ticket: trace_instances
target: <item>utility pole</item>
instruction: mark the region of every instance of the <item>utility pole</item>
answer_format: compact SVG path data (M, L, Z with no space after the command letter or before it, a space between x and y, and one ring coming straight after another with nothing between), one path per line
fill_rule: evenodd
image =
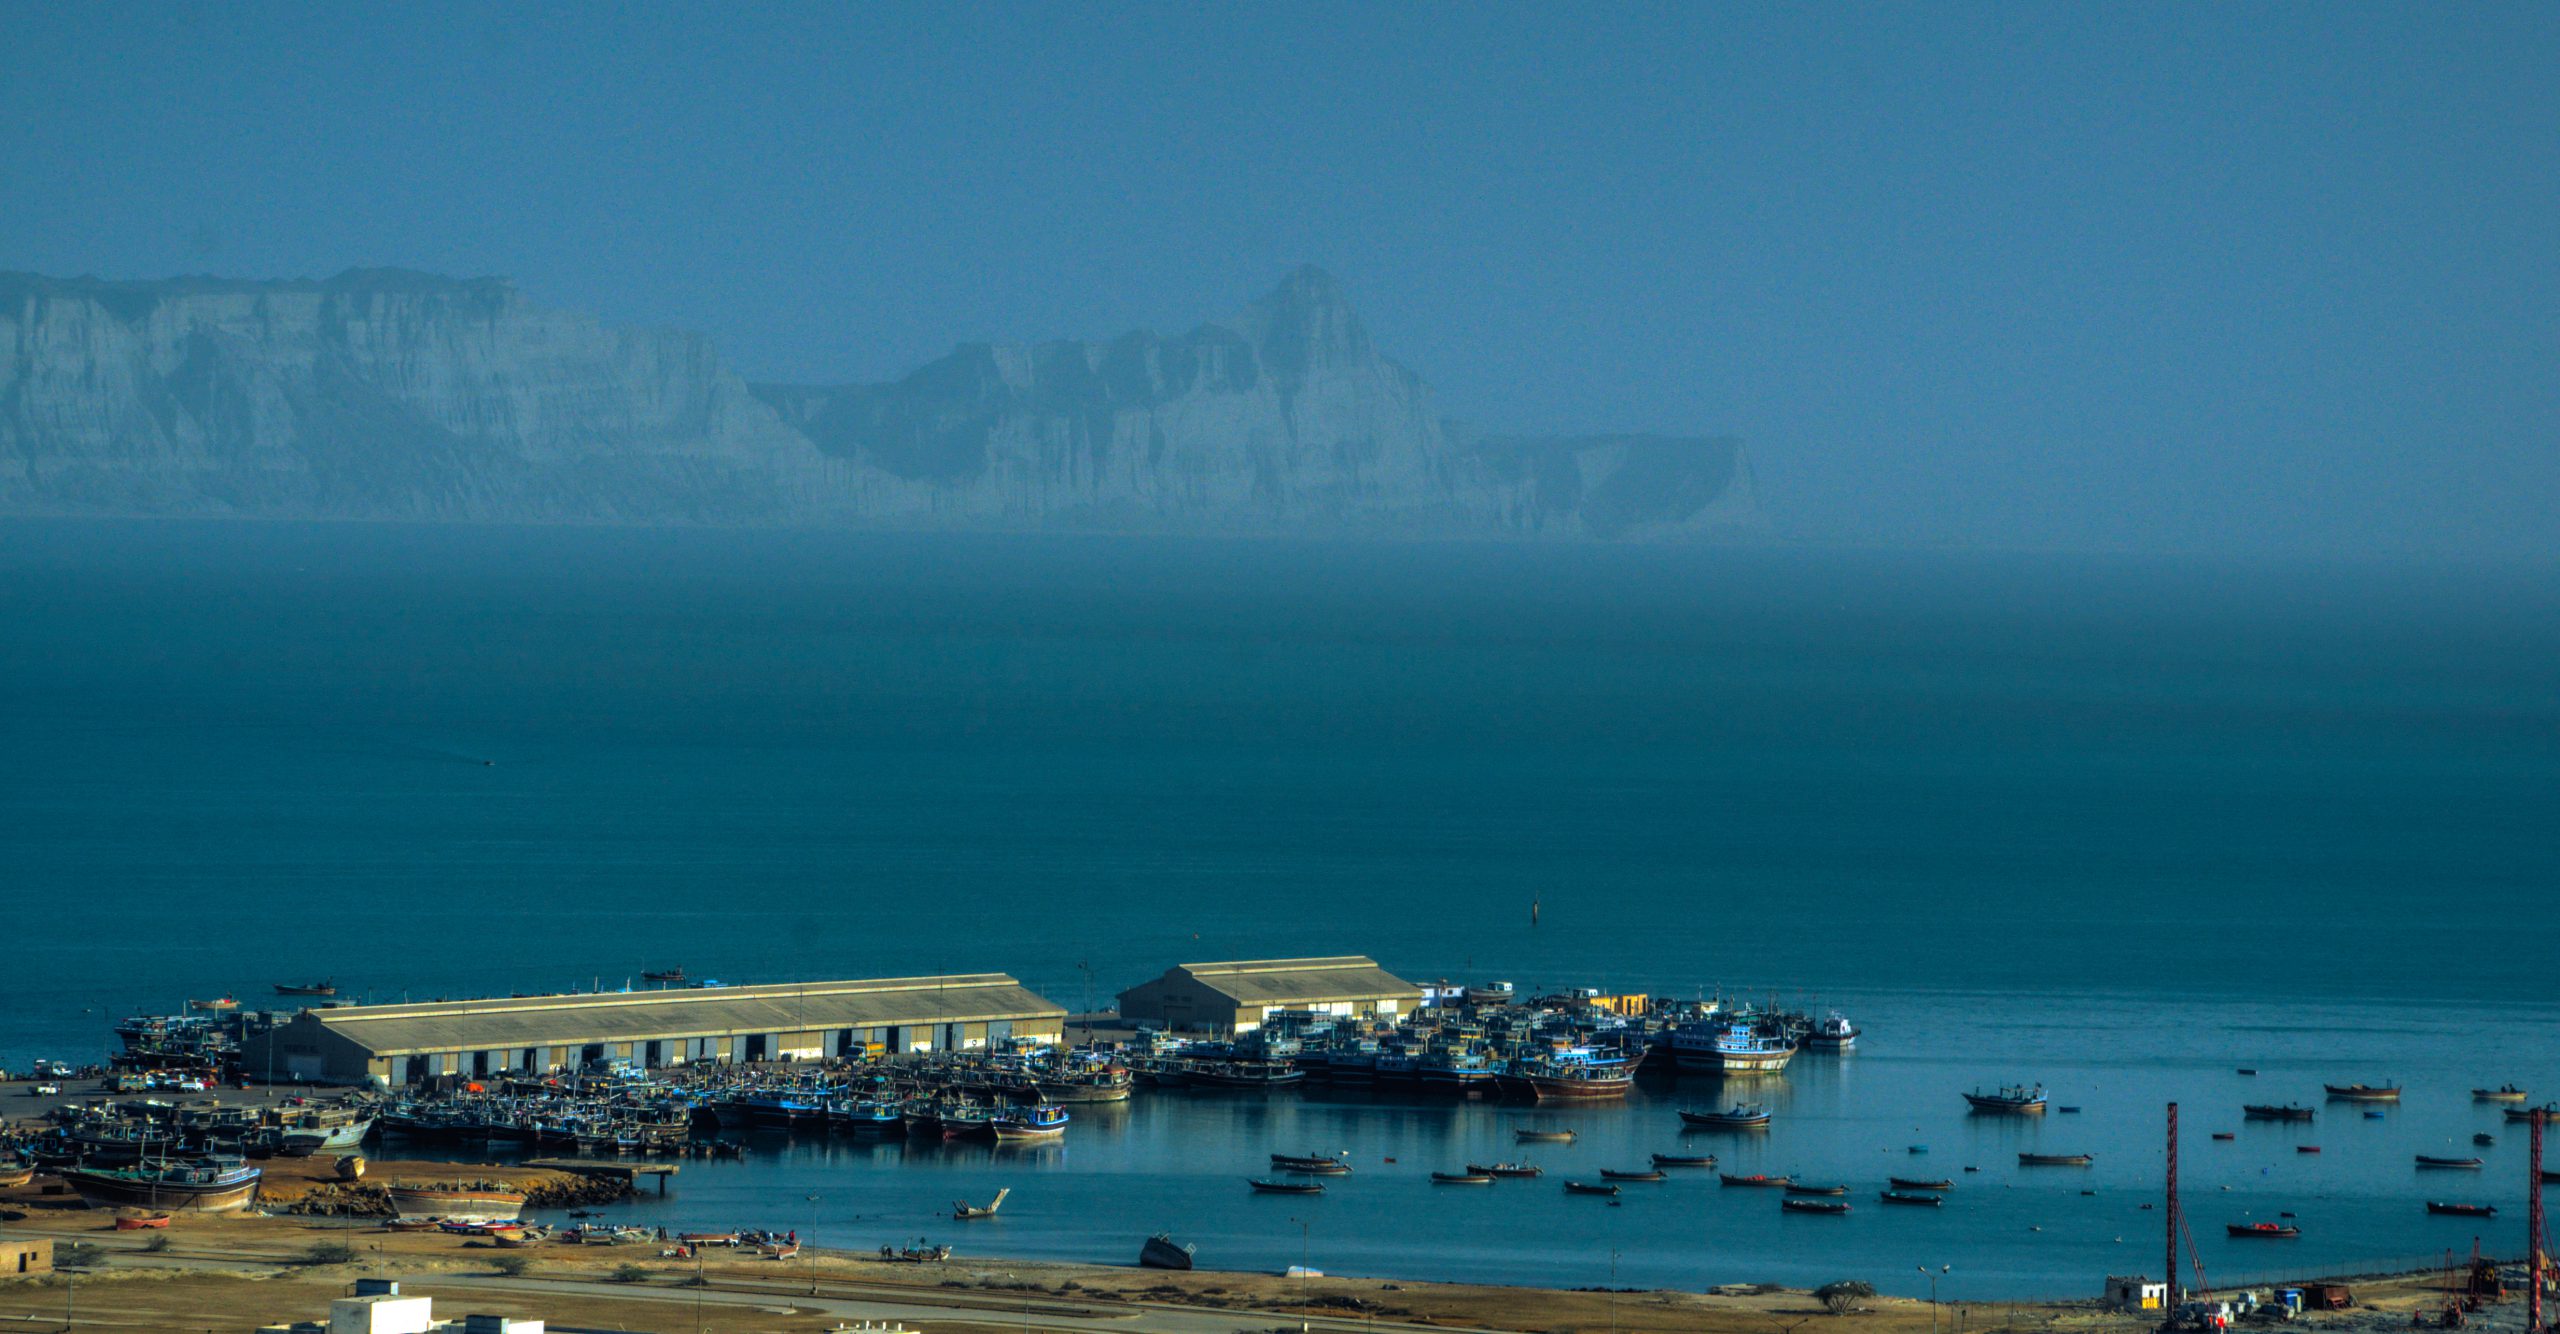
M2529 1141L2528 1280L2529 1288L2527 1334L2544 1334L2543 1293L2545 1279L2544 1251L2547 1244L2546 1222L2542 1192L2544 1132L2547 1115L2538 1110L2531 1114L2529 1121Z

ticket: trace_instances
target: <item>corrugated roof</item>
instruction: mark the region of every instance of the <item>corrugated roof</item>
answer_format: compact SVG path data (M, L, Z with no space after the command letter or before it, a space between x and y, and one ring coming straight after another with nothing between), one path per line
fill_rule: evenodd
M1178 969L1212 990L1244 1004L1265 1005L1328 1000L1353 1000L1420 994L1421 987L1392 975L1367 956L1336 956L1332 957L1180 964Z
M1064 1017L1065 1010L1002 974L969 975L494 999L335 1008L309 1012L329 1028L380 1055L954 1022Z

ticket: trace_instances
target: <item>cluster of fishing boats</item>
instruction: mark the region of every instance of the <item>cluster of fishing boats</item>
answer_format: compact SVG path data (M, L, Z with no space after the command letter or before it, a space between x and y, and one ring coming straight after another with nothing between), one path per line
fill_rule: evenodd
M1574 1102L1624 1098L1641 1068L1729 1077L1780 1074L1802 1050L1841 1051L1853 1046L1861 1030L1836 1011L1822 1019L1773 1007L1728 1009L1719 1001L1669 1003L1632 1016L1594 1007L1572 994L1511 1004L1505 991L1493 1003L1427 1007L1386 1028L1323 1015L1285 1016L1230 1041L1183 1041L1160 1035L1129 1064L1141 1087L1211 1091L1280 1089L1308 1083L1542 1102Z

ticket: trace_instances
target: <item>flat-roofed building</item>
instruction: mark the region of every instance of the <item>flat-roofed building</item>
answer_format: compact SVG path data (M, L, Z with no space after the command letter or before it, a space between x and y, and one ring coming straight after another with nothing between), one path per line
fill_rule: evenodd
M321 1083L413 1083L440 1076L480 1077L515 1071L546 1073L601 1062L625 1062L643 1068L694 1063L807 1059L864 1053L979 1049L1008 1039L1055 1042L1063 1030L1065 1010L1002 974L960 975L335 1007L307 1010L244 1043L242 1070L250 1076Z
M1287 1011L1389 1018L1412 1012L1421 1003L1423 988L1392 975L1365 955L1182 964L1119 994L1119 1012L1126 1021L1157 1025L1171 1030L1234 1034L1254 1030L1276 1013Z

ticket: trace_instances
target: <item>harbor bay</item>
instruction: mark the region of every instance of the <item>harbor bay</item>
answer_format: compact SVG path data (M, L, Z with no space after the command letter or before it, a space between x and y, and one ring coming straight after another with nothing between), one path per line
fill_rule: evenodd
M1619 1105L1561 1110L1368 1094L1142 1091L1123 1107L1083 1108L1054 1147L993 1150L762 1133L613 1212L654 1226L789 1229L859 1248L929 1237L973 1256L1126 1262L1146 1235L1176 1230L1209 1266L1589 1286L1868 1279L1889 1293L1924 1294L1916 1266L1956 1265L1963 1300L2087 1294L2105 1273L2155 1269L2163 1104L2185 1109L2188 1208L2208 1272L2248 1275L2522 1244L2520 1205L2479 1220L2427 1215L2428 1199L2518 1196L2522 1136L2468 1093L2507 1082L2560 1093L2549 974L2554 848L2536 833L2555 763L2550 590L2503 576L1834 558L1782 567L1748 554L1581 556L1569 587L1513 553L1166 543L956 542L489 532L164 529L83 565L95 528L25 524L6 536L0 664L17 687L0 808L21 903L45 941L0 980L0 1066L101 1059L121 1018L322 979L356 1003L620 988L671 965L737 985L999 969L1076 1014L1180 961L1362 952L1409 979L1836 1006L1867 1030L1850 1054L1803 1054L1762 1090L1773 1124L1744 1139L1681 1134L1676 1111L1732 1101L1713 1081L1647 1079ZM1771 1195L1680 1172L1603 1199L1566 1196L1568 1173L1627 1170L1707 1141L1724 1167L1847 1184L1849 1216L1786 1215ZM1344 1154L1356 1171L1312 1200L1251 1194L1272 1153ZM2079 1110L2018 1123L1968 1115L1962 1093L2026 1080ZM1539 1180L1435 1188L1428 1177L1492 1155L1542 1160ZM2322 1086L2372 1080L2408 1089L2378 1120L2324 1102ZM1882 1206L1889 1177L1955 1180L1940 1208ZM1571 1119L1569 1148L1513 1144L1522 1117ZM2242 1122L2244 1102L2316 1105L2310 1125ZM2293 1214L2300 1238L2226 1238L2224 1226ZM2453 1184L2412 1164L2435 1153L2486 1159ZM998 1218L958 1224L948 1209L1004 1190ZM2089 1153L2087 1168L2021 1168L2020 1152ZM775 561L809 572L788 595L758 583Z

